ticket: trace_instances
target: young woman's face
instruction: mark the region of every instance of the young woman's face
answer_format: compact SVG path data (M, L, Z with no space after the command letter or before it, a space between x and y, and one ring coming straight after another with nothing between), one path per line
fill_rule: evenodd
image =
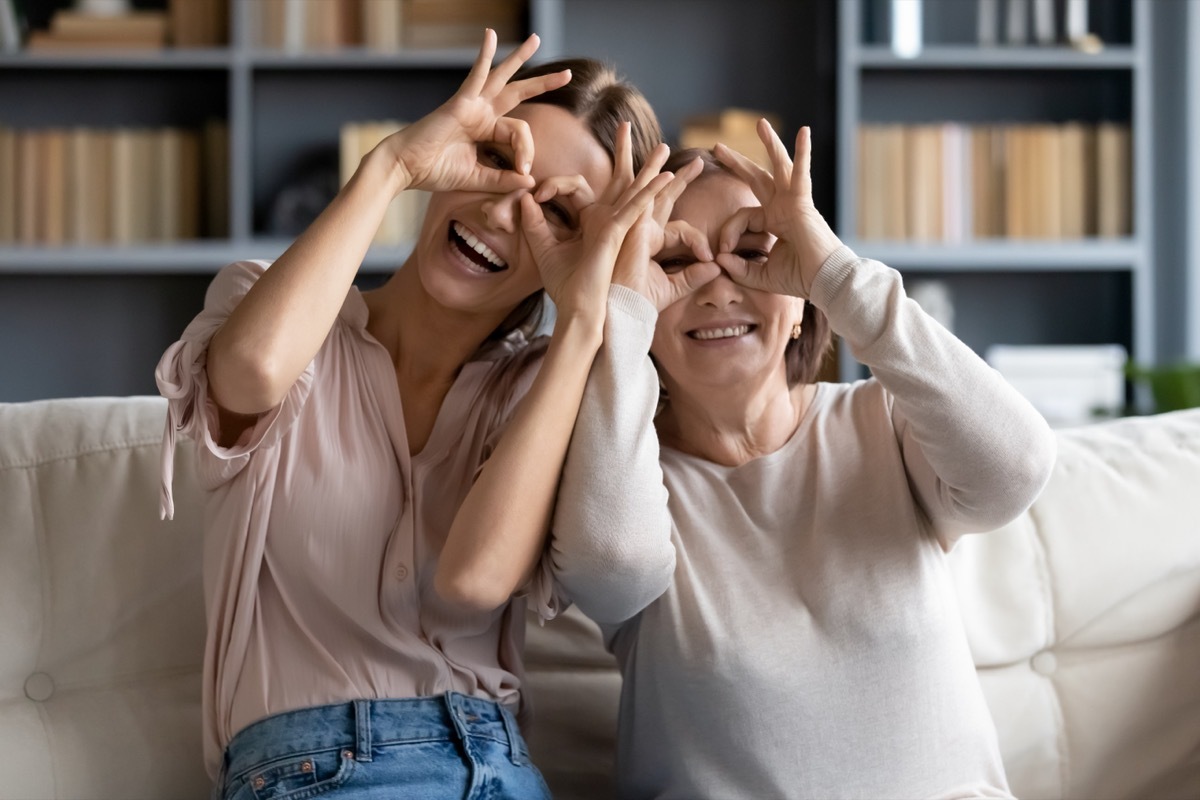
M717 389L725 391L756 386L777 374L787 381L784 354L793 326L803 318L803 301L797 298L745 288L735 283L723 270L719 276L660 313L651 350L660 366L668 394ZM732 175L717 173L704 176L691 184L674 206L673 219L682 219L706 235L715 254L722 225L741 208L761 205L747 185ZM775 239L768 234L745 232L734 251L748 260L764 262ZM657 258L664 271L673 272L697 260L688 248L678 248L661 252Z
M526 297L540 289L543 283L521 233L520 192L505 194L453 191L432 194L417 245L417 264L424 288L438 304L456 310L497 316L497 324ZM582 176L596 197L609 185L613 162L585 124L560 107L529 102L514 109L509 116L524 120L531 130L535 152L530 172L538 184L554 176ZM581 202L577 197L556 197L541 206L549 227L563 239L578 231ZM513 151L507 144L489 143L480 147L480 160L491 167L513 169Z

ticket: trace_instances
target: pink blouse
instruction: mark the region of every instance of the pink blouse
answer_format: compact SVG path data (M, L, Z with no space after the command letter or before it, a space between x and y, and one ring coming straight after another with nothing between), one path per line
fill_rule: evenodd
M426 697L452 690L520 706L526 598L531 597L541 617L550 619L562 604L545 562L521 597L490 613L466 613L443 602L432 587L437 560L456 512L505 423L537 370L518 344L505 343L464 366L445 399L424 450L411 458L390 353L367 332L368 310L358 289L352 288L323 347L277 408L267 413L232 447L219 447L217 408L208 397L205 364L209 340L266 267L266 262L245 261L222 268L207 292L205 308L162 357L155 374L159 390L170 401L163 448L163 515L172 516L171 477L177 431L196 441L197 476L207 495L203 568L208 627L203 688L205 758L209 774L216 778L226 744L240 729L268 715L352 699Z

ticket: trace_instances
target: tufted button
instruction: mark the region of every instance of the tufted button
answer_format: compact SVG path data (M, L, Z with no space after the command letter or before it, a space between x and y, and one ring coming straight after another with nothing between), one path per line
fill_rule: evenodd
M1034 671L1044 676L1049 676L1054 674L1057 669L1057 658L1051 651L1041 651L1034 655L1031 660L1031 666Z
M52 678L48 674L41 672L30 675L26 680L24 686L24 690L27 697L31 700L37 702L43 702L49 699L53 695L55 688L55 684Z
M402 582L408 578L409 571L406 565L400 564L395 569L394 573L397 580Z

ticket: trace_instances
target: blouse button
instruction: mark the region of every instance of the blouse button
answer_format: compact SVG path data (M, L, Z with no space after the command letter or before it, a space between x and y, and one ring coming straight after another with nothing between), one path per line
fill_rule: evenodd
M395 570L395 576L398 581L403 581L407 579L408 575L408 569L406 565L400 563Z

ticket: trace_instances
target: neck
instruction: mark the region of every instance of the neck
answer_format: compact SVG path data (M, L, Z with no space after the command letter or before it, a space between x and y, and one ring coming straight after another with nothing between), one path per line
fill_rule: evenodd
M802 384L788 389L785 376L779 375L747 390L741 385L716 391L701 386L691 393L676 386L669 387L669 401L656 421L659 435L664 444L675 449L724 466L739 466L780 449L794 434L815 393L815 384Z
M437 303L423 288L414 256L381 287L363 294L369 309L368 330L390 353L401 383L415 382L425 384L452 383L463 365L471 358L490 334L503 320L503 316L458 311Z

